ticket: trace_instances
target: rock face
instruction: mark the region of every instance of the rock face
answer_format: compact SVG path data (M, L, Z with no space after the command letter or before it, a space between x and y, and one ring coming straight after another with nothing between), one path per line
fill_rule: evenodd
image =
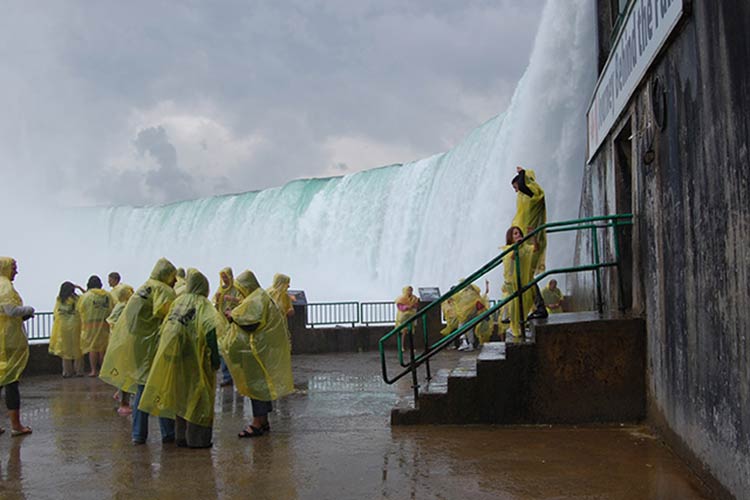
M614 271L604 279L610 309L623 304L645 319L647 329L649 418L686 457L712 475L727 494L746 499L750 486L750 294L750 196L748 141L750 137L750 35L746 28L750 22L750 3L736 0L717 2L690 2L691 8L643 79L641 85L603 147L586 170L582 189L581 216L626 212L634 213L633 229L619 234L633 242L624 249L624 292L621 296ZM583 276L568 285L579 307L591 302L593 280ZM580 236L577 243L577 261L588 261L591 244L590 235ZM612 236L599 242L612 254Z

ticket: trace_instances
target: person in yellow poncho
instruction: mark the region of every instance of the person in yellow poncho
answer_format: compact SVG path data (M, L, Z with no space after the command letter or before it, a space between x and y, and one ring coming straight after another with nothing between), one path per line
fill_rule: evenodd
M162 257L156 263L149 278L128 301L120 317L115 324L99 377L106 382L124 391L136 394L133 404L133 430L132 437L134 444L144 444L148 434L148 414L137 409L144 386L147 380L158 344L158 334L160 326L175 298L173 287L176 280L176 267L168 260ZM163 442L174 442L174 420L163 418L159 419Z
M176 295L179 296L185 293L186 287L186 273L184 268L180 267L177 270L176 282L174 288Z
M517 209L511 225L519 228L528 235L537 228L547 223L545 192L537 182L534 170L526 170L518 166L516 175L511 182L513 187L517 194ZM546 267L545 257L547 244L546 231L542 230L533 239L532 243L537 250L533 253L531 265L532 275L544 272ZM532 294L534 301L535 309L528 319L546 318L548 314L539 287L534 285Z
M260 436L269 431L268 413L272 411L272 402L294 391L291 363L291 356L286 329L286 320L266 291L261 288L254 274L248 270L240 274L235 281L235 285L245 296L244 300L232 310L230 318L231 326L227 334L220 338L219 347L230 370L238 392L251 398L253 410L253 420L238 436L242 438Z
M284 274L278 273L273 276L273 282L271 287L267 289L268 294L269 294L278 308L285 317L289 317L294 314L294 310L292 302L287 292L290 285L290 277Z
M195 269L188 269L184 293L174 301L165 320L160 329L159 345L138 408L150 414L175 419L175 435L177 445L193 448L211 447L216 375L219 364L217 337L227 323L208 299L209 285L207 278Z
M18 386L18 381L28 361L29 349L23 322L34 316L34 307L24 306L20 296L13 286L12 282L18 273L17 262L9 257L0 257L0 391L5 390L5 398L12 430L12 436L18 436L32 433L31 427L22 425L20 421L20 394ZM0 428L0 435L5 430Z
M62 359L62 375L64 379L75 375L82 376L84 371L83 354L80 347L81 327L80 316L77 307L78 296L75 292L77 286L67 280L62 284L54 307L53 322L49 345L48 352Z
M485 281L486 289L484 297L478 286L471 284L454 295L454 309L459 327L468 322L478 315L489 308L488 292L489 288L489 282ZM476 343L474 339L478 338L482 342L486 342L489 338L491 334L491 321L488 319L479 323L472 329L461 336L461 344L458 349L464 351L473 351Z
M531 288L522 294L523 310L519 308L519 298L515 298L507 304L512 334L514 338L521 338L521 319L526 317L534 304L534 296ZM528 241L518 248L521 285L526 286L533 278L533 255L536 251L534 244ZM515 252L511 251L503 259L504 284L503 288L509 296L518 290L518 276L516 266ZM523 239L523 232L520 227L513 226L506 232L506 245L503 249L504 251Z
M94 275L89 278L87 285L87 290L80 298L77 305L81 320L81 340L80 344L83 354L89 353L90 370L89 377L96 377L104 357L109 340L110 329L106 320L114 307L112 296L102 289L102 283L99 277Z
M225 318L229 318L232 310L244 299L244 295L236 288L232 268L226 267L219 272L220 284L218 291L214 295L213 301L216 308ZM233 383L232 376L222 356L220 365L222 376L221 387L231 386Z
M112 285L112 273L110 273L110 286L113 286L111 293L115 301L115 305L112 311L106 320L110 327L110 331L113 331L115 325L122 313L130 297L134 294L134 290L130 285L124 284L119 284L119 274L118 277L118 282ZM132 410L129 404L129 393L119 390L115 394L114 398L119 401L119 406L116 412L122 416L127 416L131 414Z
M557 286L557 280L552 279L542 291L542 295L549 313L559 313L563 312L563 306L564 294Z
M419 298L413 294L413 286L407 286L402 289L402 294L394 300L397 309L395 322L395 326L397 327L416 315L419 305ZM405 352L406 346L406 342L405 341L408 329L404 328L401 332L401 350Z

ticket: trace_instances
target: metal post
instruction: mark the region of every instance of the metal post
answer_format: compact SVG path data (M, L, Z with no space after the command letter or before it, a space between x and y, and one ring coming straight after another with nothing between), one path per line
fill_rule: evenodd
M620 253L618 231L618 227L617 221L609 221L612 223L615 255L617 276L619 292L619 298L618 303L620 311L625 311L625 297L624 299L625 292L622 278L622 274Z
M514 249L514 253L515 267L517 282L518 305L519 307L518 314L520 319L521 335L525 337L525 326L526 320L524 312L523 301L523 295L522 291L523 285L521 276L520 265L520 257L519 248L517 245Z
M597 266L594 272L595 274L596 285L597 301L598 312L601 314L603 310L602 291L601 286L600 267L598 267L600 263L599 250L598 240L597 236L596 227L592 227L591 231L592 233L593 245L593 249L595 265Z
M424 314L422 317L422 324L424 343L424 349L423 353L426 354L429 348L429 344L427 324L428 315ZM426 378L428 382L431 380L431 373L429 357L426 357L425 365L426 367Z
M409 334L408 336L409 340L410 356L410 369L412 374L412 378L414 395L415 409L418 405L419 387L418 381L417 370L415 359L414 345L413 326L414 322L410 322L408 329Z

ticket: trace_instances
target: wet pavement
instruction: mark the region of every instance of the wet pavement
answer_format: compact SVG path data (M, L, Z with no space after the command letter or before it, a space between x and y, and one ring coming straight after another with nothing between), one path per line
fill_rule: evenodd
M132 498L375 499L381 498L456 499L612 499L709 498L688 469L643 426L575 427L414 426L390 428L389 413L396 402L410 393L408 381L390 387L381 382L378 353L328 355L298 355L293 358L298 391L277 404L271 419L272 433L255 439L237 439L237 434L251 417L251 404L228 387L217 391L213 449L189 450L161 444L157 420L152 418L147 445L133 446L130 439L130 418L116 415L112 388L99 380L87 378L30 377L21 381L23 421L35 430L31 436L11 438L8 431L0 437L0 499L81 498ZM442 364L454 363L459 358L452 352L439 356Z

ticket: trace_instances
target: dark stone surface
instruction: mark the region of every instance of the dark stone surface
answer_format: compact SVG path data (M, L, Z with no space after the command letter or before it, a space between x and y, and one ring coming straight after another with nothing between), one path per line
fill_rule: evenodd
M750 3L742 0L714 2L689 2L691 9L643 81L616 129L631 119L633 137L631 177L633 213L633 311L645 318L647 330L647 376L649 419L699 469L707 470L726 490L725 495L746 498L750 487L750 322L750 182L748 175L750 127ZM610 145L606 143L592 164L585 169L580 216L614 213L617 207L616 163L607 158ZM663 118L654 113L652 86L658 78L662 86L666 112ZM584 276L572 290L578 302L590 301L593 280ZM609 277L605 289L609 308L615 308L618 301L614 278ZM587 257L592 242L585 236L578 241L578 258ZM653 149L655 161L646 164L644 156ZM604 239L605 250L611 254L611 241Z

